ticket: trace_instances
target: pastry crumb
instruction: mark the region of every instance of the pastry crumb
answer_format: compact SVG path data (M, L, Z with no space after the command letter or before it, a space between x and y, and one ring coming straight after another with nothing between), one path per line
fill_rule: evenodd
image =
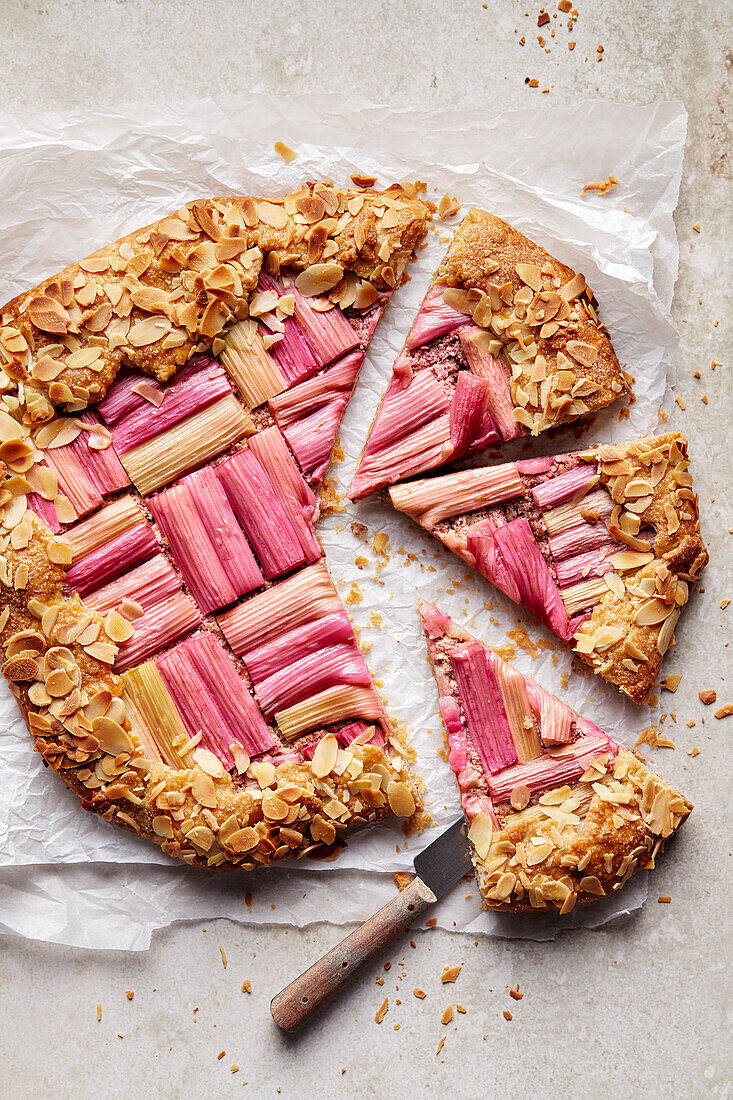
M582 189L582 195L584 196L590 191L595 192L601 196L606 194L620 183L619 179L613 175L609 175L606 180L592 181L584 185Z
M441 975L441 981L443 984L454 983L461 972L462 964L458 964L458 965L446 967Z

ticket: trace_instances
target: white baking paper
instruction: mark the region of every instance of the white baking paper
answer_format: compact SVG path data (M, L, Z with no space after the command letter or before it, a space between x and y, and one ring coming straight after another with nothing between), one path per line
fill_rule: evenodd
M121 111L25 115L0 119L0 302L52 271L192 198L215 194L284 192L303 180L327 177L346 185L351 172L374 173L382 186L406 178L425 180L432 199L450 191L466 208L483 204L583 271L594 289L620 358L636 378L635 401L620 420L618 409L607 410L583 436L584 441L618 440L655 429L677 343L669 312L677 268L677 245L672 218L678 192L686 127L685 110L678 102L637 108L599 102L544 111L515 111L488 118L478 112L408 112L310 97L296 100L254 95L236 100L190 102L181 107L133 106ZM42 767L5 684L0 692L0 931L93 948L145 948L153 929L180 919L225 916L245 922L340 923L363 919L395 891L391 873L410 869L415 854L460 813L456 790L442 752L442 728L416 609L418 597L434 599L463 625L500 649L520 621L517 608L400 514L373 500L351 505L344 499L344 511L324 518L320 533L332 574L368 650L367 659L395 719L409 730L433 825L407 839L393 822L354 835L336 864L303 863L250 874L217 875L174 865L154 846L86 814L54 774ZM438 226L411 270L412 280L393 298L377 331L339 435L345 456L329 473L343 495L398 348L459 216ZM536 622L523 621L538 650L516 647L515 664L620 740L628 742L644 722L639 710L590 674L570 673L570 655ZM645 876L638 876L620 894L561 922L552 917L529 920L480 913L476 884L462 882L436 910L439 926L477 933L550 938L562 927L591 927L640 906L646 894ZM614 173L621 181L606 197L581 197L581 185ZM537 442L533 454L577 446L577 432ZM388 558L375 556L371 541L378 530L390 536ZM289 166L272 149L281 139L299 152Z

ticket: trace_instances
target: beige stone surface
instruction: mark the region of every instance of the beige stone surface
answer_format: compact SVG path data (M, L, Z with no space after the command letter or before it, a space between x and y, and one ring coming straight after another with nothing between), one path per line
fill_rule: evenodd
M241 927L225 921L177 926L155 936L150 952L139 954L90 953L6 938L0 941L4 1017L0 1042L0 1091L7 1100L41 1097L218 1096L348 1097L499 1096L730 1097L733 1092L730 1038L730 742L733 718L717 722L696 697L700 688L716 688L720 703L733 701L729 638L733 605L721 611L721 598L732 597L730 515L722 527L708 521L710 497L728 498L731 487L731 183L733 176L733 43L730 2L714 0L702 5L684 0L577 0L581 15L571 35L557 20L538 31L539 6L507 0L395 0L344 5L312 0L73 0L2 0L0 14L4 61L0 73L0 102L6 109L75 108L256 89L288 94L310 91L349 92L394 105L538 109L591 96L644 104L656 98L683 98L689 112L689 136L677 223L682 258L673 311L682 333L676 392L685 404L669 421L689 434L704 531L714 564L688 611L665 672L683 674L678 692L662 700L676 715L675 748L652 753L664 773L696 803L695 813L653 877L646 907L606 929L565 934L553 943L481 941L437 931L422 932L389 953L390 971L377 964L309 1033L294 1040L279 1035L268 1014L269 997L338 938L336 929L323 925L306 931ZM454 986L439 983L445 964L465 964ZM459 1002L467 1009L446 1026L439 1022L445 1006ZM391 1006L381 1026L373 1018L386 993ZM523 1000L509 999L509 988L519 985ZM536 42L538 33L548 38L549 54ZM671 895L671 905L657 905L657 895Z

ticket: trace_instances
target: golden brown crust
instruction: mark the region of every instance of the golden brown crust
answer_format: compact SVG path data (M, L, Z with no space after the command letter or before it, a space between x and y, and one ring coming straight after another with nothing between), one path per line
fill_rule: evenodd
M198 349L216 352L227 325L248 315L248 298L264 265L273 275L286 265L304 296L327 293L336 301L368 304L401 282L407 262L427 228L432 211L408 184L382 192L337 190L323 183L307 185L283 199L222 198L189 203L179 211L106 247L12 300L0 317L0 476L0 639L4 670L41 754L90 811L156 841L169 854L196 865L219 868L246 867L332 850L346 828L393 813L407 819L422 809L417 787L404 768L404 749L395 735L382 748L358 739L345 750L327 733L310 761L242 763L247 786L237 784L210 751L190 746L194 767L178 770L149 758L127 712L121 680L111 671L119 646L132 629L115 611L104 617L61 589L72 549L27 509L27 493L37 492L53 503L62 523L75 517L52 472L37 462L40 450L72 441L81 429L72 417L54 417L56 404L73 413L100 399L124 362L165 380ZM101 447L109 444L109 433L98 425Z
M516 912L536 912L553 905L564 915L577 904L584 904L618 891L635 871L651 866L663 843L691 813L692 805L655 774L632 752L622 748L614 759L600 760L592 766L593 775L572 789L572 801L589 799L581 825L558 826L556 818L545 816L541 805L509 816L501 830L475 820L469 832L473 845L474 862L485 908ZM536 859L537 853L545 853L541 861ZM562 810L562 801L553 809Z
M10 301L0 313L0 365L12 379L27 383L38 392L39 409L47 401L76 410L103 395L124 361L164 381L197 350L210 350L230 322L248 316L247 297L256 285L262 265L275 274L284 266L309 274L309 281L327 291L337 288L348 273L380 290L391 290L401 282L407 262L426 231L432 214L429 205L397 188L384 192L337 189L323 183L306 185L283 199L228 197L191 201L179 210L100 249Z
M584 278L505 222L485 210L471 209L462 223L439 270L437 281L469 293L468 310L477 324L486 329L506 359L512 372L512 394L516 404L515 417L534 434L607 406L629 390L606 329L598 320L593 295Z
M603 445L583 454L590 461L597 461L600 479L610 492L616 506L609 525L612 534L629 544L629 564L615 582L617 592L609 589L596 604L590 616L575 633L576 652L601 676L613 683L636 702L643 702L656 679L666 650L673 641L674 626L708 557L700 532L697 496L692 492L686 438L681 432L655 437L645 437L625 445ZM655 534L651 545L643 532L651 527Z

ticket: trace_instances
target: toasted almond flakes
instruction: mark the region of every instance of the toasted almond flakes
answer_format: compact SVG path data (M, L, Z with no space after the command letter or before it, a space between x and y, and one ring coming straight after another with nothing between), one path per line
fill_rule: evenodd
M286 163L289 163L296 158L297 154L294 150L281 141L276 141L274 144L274 149L276 153L281 156Z
M716 691L712 689L699 691L699 698L705 705L709 705L716 701L717 697Z
M454 983L459 975L462 967L462 963L451 967L446 967L441 975L441 982L445 984L448 983Z
M375 1020L377 1024L381 1024L389 1009L389 1002L387 996L377 1010L375 1016Z

